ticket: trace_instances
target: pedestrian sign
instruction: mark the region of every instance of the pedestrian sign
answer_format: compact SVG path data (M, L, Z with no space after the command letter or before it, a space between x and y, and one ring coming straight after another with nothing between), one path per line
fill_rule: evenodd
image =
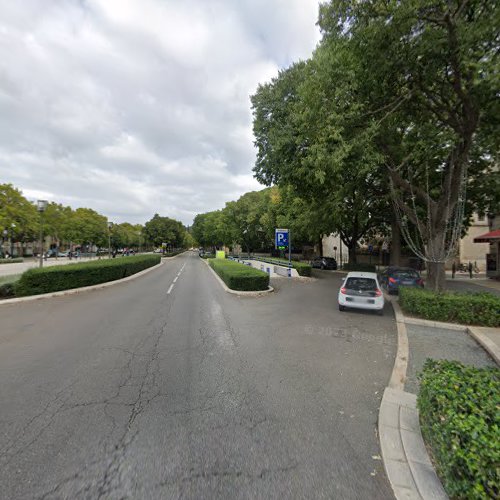
M289 230L287 229L275 229L275 247L280 250L284 250L288 248L289 246Z

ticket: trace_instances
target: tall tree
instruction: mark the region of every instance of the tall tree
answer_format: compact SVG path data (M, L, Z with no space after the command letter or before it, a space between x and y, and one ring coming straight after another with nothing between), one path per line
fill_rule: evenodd
M466 190L478 176L494 174L497 165L499 105L498 94L498 26L500 7L498 3L485 0L413 0L405 2L334 0L321 6L319 23L324 35L324 43L347 44L352 55L360 63L356 78L361 99L369 103L365 130L376 131L376 142L393 189L393 198L407 242L428 264L428 282L436 291L444 287L444 263L459 234L465 213L464 209ZM491 198L493 205L500 193L493 193Z

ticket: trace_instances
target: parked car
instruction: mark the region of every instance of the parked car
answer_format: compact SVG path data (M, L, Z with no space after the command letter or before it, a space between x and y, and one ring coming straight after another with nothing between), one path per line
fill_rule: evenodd
M375 310L379 315L383 315L384 303L384 297L376 273L364 272L350 272L344 280L338 294L338 300L339 310L343 311L349 308Z
M415 287L424 287L424 282L417 270L411 268L390 266L380 274L380 281L382 285L387 291L389 294L398 293L400 287L404 286Z
M65 252L57 252L57 250L55 249L50 249L46 252L45 257L48 258L55 258L56 256L59 257L67 257L69 253Z
M311 267L315 268L331 270L337 270L337 263L335 259L331 257L316 257L310 262L311 266Z

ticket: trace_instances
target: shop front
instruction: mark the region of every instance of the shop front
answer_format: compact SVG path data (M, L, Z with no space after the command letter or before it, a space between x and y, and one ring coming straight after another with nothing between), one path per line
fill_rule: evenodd
M494 230L474 238L474 243L490 243L490 250L486 257L486 273L487 277L492 278L500 279L500 229Z

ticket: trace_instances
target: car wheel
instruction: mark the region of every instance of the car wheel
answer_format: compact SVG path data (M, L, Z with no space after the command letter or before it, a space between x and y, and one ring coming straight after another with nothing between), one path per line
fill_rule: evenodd
M343 312L344 310L345 312L345 306L343 306L339 304L339 311Z

